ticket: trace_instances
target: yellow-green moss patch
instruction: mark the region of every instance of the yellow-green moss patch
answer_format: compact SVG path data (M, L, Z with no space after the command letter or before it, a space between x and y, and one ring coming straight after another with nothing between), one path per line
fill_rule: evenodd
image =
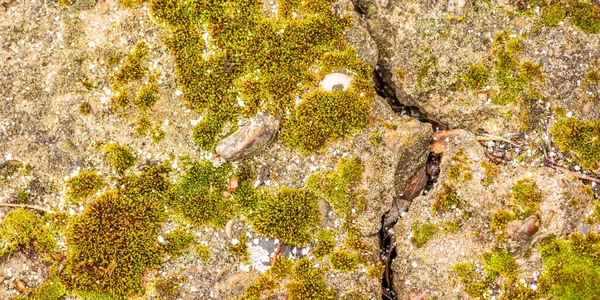
M325 300L334 299L334 291L329 288L324 281L323 273L323 269L313 267L313 263L306 258L302 258L297 261L292 270L292 281L286 284L285 286L288 291L288 300L320 299Z
M316 259L321 259L332 252L335 248L337 246L334 233L330 230L326 229L321 229L316 233L317 243L312 251Z
M105 182L99 174L94 170L87 170L83 171L80 171L76 176L69 179L65 182L66 188L67 186L66 196L71 199L77 202L85 201L89 197L93 195L98 191L105 186Z
M535 181L531 179L524 179L519 181L514 185L512 189L511 196L514 202L513 211L517 219L521 220L533 215L540 217L539 208L539 203L542 199L541 193Z
M412 236L410 240L415 247L420 248L424 246L439 230L438 226L430 222L426 222L419 226L418 225L419 221L415 221L412 226Z
M24 250L29 248L33 248L43 253L48 253L56 247L56 242L51 233L50 229L42 222L41 218L34 213L21 208L9 211L0 224L0 257L15 251Z
M330 259L331 264L334 270L345 271L347 272L355 270L358 264L358 255L357 255L346 250L337 250L332 253Z
M164 237L165 243L162 247L165 252L172 257L176 257L182 254L185 249L189 247L196 238L193 232L189 232L182 229L177 229L168 233Z
M104 146L103 151L105 156L105 160L107 164L119 173L122 173L134 165L135 161L135 156L131 152L130 148L126 146L122 146L116 143L111 142Z
M562 117L553 125L550 132L555 142L558 146L560 150L574 154L581 163L583 168L588 169L597 169L600 165L600 120L589 121L587 122L581 121L575 118Z
M196 254L196 255L201 261L205 263L209 263L212 259L212 252L208 246L204 245L198 245L195 250Z

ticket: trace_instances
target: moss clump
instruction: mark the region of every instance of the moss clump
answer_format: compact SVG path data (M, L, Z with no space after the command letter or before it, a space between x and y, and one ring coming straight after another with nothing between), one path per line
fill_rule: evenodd
M315 258L319 260L326 256L330 254L337 245L334 234L331 230L323 229L319 229L316 235L317 242L313 250L313 255L314 253Z
M110 105L111 109L123 109L130 105L129 94L126 89L120 89L114 97L112 97L110 101Z
M232 165L226 164L216 169L210 161L203 161L201 162L193 163L181 178L174 189L173 198L169 205L173 208L186 219L196 226L204 226L210 224L219 227L223 227L227 221L232 217L235 211L232 198L225 198L223 195L227 188L227 179L232 173Z
M147 55L149 50L147 45L143 42L137 42L133 51L133 52L127 55L123 64L115 73L111 75L112 80L114 81L113 86L113 91L118 91L122 88L126 86L129 82L141 80L145 74L145 70L142 64Z
M160 265L162 253L157 241L158 231L166 217L164 208L170 183L166 177L170 169L164 166L149 167L142 175L131 174L124 177L117 183L118 189L108 191L97 198L92 204L87 206L82 215L74 217L67 233L67 242L70 250L67 254L66 265L61 277L68 288L80 292L102 293L122 297L140 294L143 290L142 277L145 272Z
M487 162L483 162L482 161L481 166L484 170L484 174L485 176L482 180L482 185L487 186L485 187L489 186L494 183L494 178L497 176L499 171L497 166L495 164Z
M277 18L271 18L264 15L261 1L225 2L197 1L191 5L185 1L169 0L153 0L149 6L150 13L155 21L167 27L171 34L165 42L175 61L175 71L186 104L191 108L206 115L193 131L194 141L201 147L209 150L214 147L223 127L228 123L235 123L238 117L254 115L260 109L282 118L282 141L305 152L314 151L330 140L346 135L351 131L364 127L367 123L368 105L375 95L369 81L371 68L360 61L343 39L344 30L350 27L349 19L337 17L331 8L333 2L328 0L310 4L297 1L289 1L278 6ZM348 72L354 73L350 88L346 91L328 93L318 90L316 82L328 72ZM207 46L203 36L207 38L211 51L205 51ZM313 66L322 67L316 75ZM300 99L302 103L296 108L294 103ZM336 109L343 106L344 110Z
M473 280L476 274L475 273L475 267L473 263L469 262L464 262L462 263L458 263L453 266L453 271L462 279L460 280L464 282L465 283L469 282Z
M512 189L511 196L514 201L513 211L517 219L521 220L530 216L533 215L540 217L539 208L539 203L542 199L541 193L536 183L531 179L524 179L519 181L514 185Z
M477 89L484 88L487 84L489 78L491 74L487 66L483 64L468 64L467 69L461 76L462 81L466 84L468 88L473 89Z
M283 187L275 195L262 197L259 200L256 210L250 214L251 225L255 231L280 239L283 243L294 245L304 245L308 243L312 240L312 231L315 230L320 223L321 216L316 196L311 192L303 190Z
M230 252L241 260L245 262L249 259L249 255L247 243L246 241L247 237L245 232L241 232L238 237L236 241L232 242L232 243L228 248L229 252Z
M178 299L181 295L180 289L181 287L181 283L179 279L174 277L168 277L166 278L158 278L154 284L155 289L156 291L156 295L159 299L172 300Z
M367 275L373 278L377 278L378 279L382 278L384 272L386 267L383 263L379 262L378 262L367 269Z
M357 255L346 250L337 250L332 253L330 260L333 269L341 271L349 272L355 270L358 264L359 260Z
M493 280L501 275L509 279L515 279L518 274L518 266L513 256L508 251L504 250L495 250L497 251L487 252L482 255L482 257L484 264L484 271L486 276L489 280Z
M509 222L515 220L516 216L512 213L508 211L502 210L498 210L491 218L490 224L493 231L499 231L498 235L496 236L498 240L502 240L504 236L505 232L506 229Z
M92 109L91 105L89 102L85 101L81 103L79 107L79 113L83 115L88 115L91 113Z
M164 238L166 243L162 248L169 256L173 257L177 257L181 255L185 249L189 247L196 238L193 232L189 232L185 230L181 229L177 229L173 231L166 234Z
M600 33L600 8L590 2L585 1L575 1L571 13L571 19L574 25L580 29L588 33Z
M350 218L352 215L352 209L356 209L361 199L356 189L362 179L362 175L363 167L360 161L356 158L351 159L341 158L338 163L335 171L324 173L315 173L310 176L306 184L307 189L311 190L319 196L323 197L333 208L337 214L344 218Z
M412 226L413 235L410 240L415 247L420 248L424 246L439 230L438 226L430 222L424 222L419 228L418 221L415 221Z
M205 263L209 263L212 259L212 252L208 246L204 245L198 245L195 250L196 255L201 261Z
M592 232L584 237L576 233L571 235L568 241L557 238L550 239L539 243L537 247L544 264L544 270L539 281L543 285L548 289L548 294L557 299L574 299L589 300L596 299L600 293L600 285L597 284L600 277L600 235L596 233Z
M566 17L567 13L567 7L561 3L557 3L543 8L540 19L545 25L550 26L555 26L559 24Z
M448 186L444 186L441 192L437 194L431 208L432 212L435 214L446 212L449 208L456 207L460 204L460 198L457 194L455 190Z
M157 93L158 95L159 88L155 80L151 79L149 83L141 87L136 97L133 102L137 106L142 109L148 109L154 105L158 98Z
M99 176L95 170L87 170L85 171L80 171L76 176L69 179L65 182L67 188L66 195L68 198L73 200L77 202L83 202L89 197L93 195L105 186L105 181Z
M3 220L0 224L0 257L18 250L26 249L32 247L38 251L48 253L56 247L56 242L53 237L50 230L37 215L24 209L21 208L10 211L5 215Z
M364 128L368 124L370 105L370 100L354 91L353 90L332 92L316 91L306 95L291 117L285 124L286 130L282 131L281 136L282 141L289 146L296 148L302 153L307 154L314 152L321 149L330 141L335 139L349 136L352 132ZM345 109L338 109L343 106Z
M596 69L592 70L588 70L585 75L586 80L590 83L593 84L600 82L600 71Z
M334 291L328 288L328 287L324 281L323 270L318 268L314 268L312 262L306 258L300 258L294 266L291 273L292 281L286 284L285 286L288 291L288 300L309 300L307 299L315 300L320 299L325 300L330 299L334 299Z
M594 204L594 215L596 218L597 222L600 222L600 201L595 201Z
M295 263L291 260L283 257L279 257L275 259L275 262L269 271L270 271L273 276L277 279L281 280L287 277L290 273Z
M116 143L109 143L103 147L103 151L105 156L105 160L107 164L119 173L122 173L134 165L135 161L135 157L131 152L130 148L126 146L122 146Z
M240 297L234 300L258 300L262 299L261 296L263 292L267 291L271 291L279 286L277 282L271 275L269 271L260 275L257 280L251 283L246 289L245 293Z
M356 226L352 225L344 225L344 228L346 232L346 237L344 241L344 245L348 248L357 252L360 252L365 250L366 246L359 230Z
M53 276L47 280L31 293L30 299L41 300L57 300L61 299L63 295L67 293L66 287L65 287L57 276Z
M438 58L434 55L430 55L422 60L416 72L416 84L417 88L424 90L428 89L436 85L437 81L436 76L437 78L437 62Z
M551 128L551 134L555 142L562 151L573 153L581 163L584 169L597 169L600 165L600 120L589 121L587 122L580 121L575 118L563 117L558 120Z

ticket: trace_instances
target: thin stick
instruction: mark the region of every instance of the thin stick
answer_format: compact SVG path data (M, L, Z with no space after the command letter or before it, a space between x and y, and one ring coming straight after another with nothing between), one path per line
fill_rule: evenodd
M515 147L518 147L518 145L511 141L505 138L498 136L491 135L487 134L486 134L482 136L476 136L476 140L481 141L502 141L508 143L509 143Z
M0 202L0 207L9 207L24 208L33 209L41 211L48 213L52 213L54 212L53 210L44 208L39 206L23 204L5 203Z
M550 167L554 168L554 169L568 174L578 178L595 182L600 183L600 179L587 175L580 173L568 170L564 168L551 164Z

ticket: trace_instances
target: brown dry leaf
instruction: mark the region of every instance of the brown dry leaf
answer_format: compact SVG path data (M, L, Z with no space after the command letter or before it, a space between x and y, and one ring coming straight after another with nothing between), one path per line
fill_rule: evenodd
M238 188L239 184L239 178L235 177L230 179L228 184L227 191L228 192L232 193L233 192Z
M165 98L164 97L160 97L154 104L151 108L152 111L157 111L163 109L167 102Z
M17 288L21 293L25 292L26 288L27 288L27 284L25 282L18 279L16 281Z
M436 154L440 154L446 151L448 142L449 143L453 138L467 132L465 130L459 129L449 130L434 132L433 135L433 140L430 146L430 151Z
M63 255L59 253L55 252L56 253L52 253L52 258L56 260L57 261L62 261L64 259L64 255Z
M403 200L410 201L417 197L421 194L425 187L427 182L427 178L426 167L424 166L418 170L412 178L407 187L402 197Z

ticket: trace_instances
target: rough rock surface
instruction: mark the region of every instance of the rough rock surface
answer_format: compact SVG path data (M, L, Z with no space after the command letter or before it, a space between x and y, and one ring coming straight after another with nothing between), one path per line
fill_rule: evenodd
M480 255L488 251L493 251L495 245L503 245L508 251L514 255L519 266L519 278L532 278L534 273L540 274L542 267L541 259L534 247L540 238L552 234L563 238L572 232L588 233L587 231L600 229L597 224L591 229L585 222L586 215L592 208L592 198L582 192L582 184L572 177L558 174L549 168L536 168L525 165L499 166L489 186L484 185L487 176L481 164L489 162L472 133L465 133L451 141L441 163L441 173L437 184L427 194L415 199L408 212L398 222L394 228L397 256L392 265L394 277L393 287L399 299L406 299L411 292L422 293L435 299L471 299L465 292L465 287L452 270L455 263L480 261ZM517 181L528 178L533 180L540 189L542 197L539 207L541 222L539 231L530 238L526 238L518 234L524 221L513 221L508 224L505 240L501 244L497 244L493 236L498 233L490 228L490 220L493 214L500 209L510 210L511 201L509 194ZM461 200L456 208L440 213L433 213L432 208L438 195L446 192L445 186L454 189ZM413 227L415 223L420 226L427 221L432 223L440 229L423 247L418 248L410 241L414 234ZM466 214L457 232L444 232L444 222L451 222L461 219ZM448 173L451 168L459 163L462 167L462 174L456 179L450 179ZM466 155L468 162L463 164L453 159L459 151ZM464 174L472 174L471 180L464 180ZM573 199L579 201L576 206L569 205Z

